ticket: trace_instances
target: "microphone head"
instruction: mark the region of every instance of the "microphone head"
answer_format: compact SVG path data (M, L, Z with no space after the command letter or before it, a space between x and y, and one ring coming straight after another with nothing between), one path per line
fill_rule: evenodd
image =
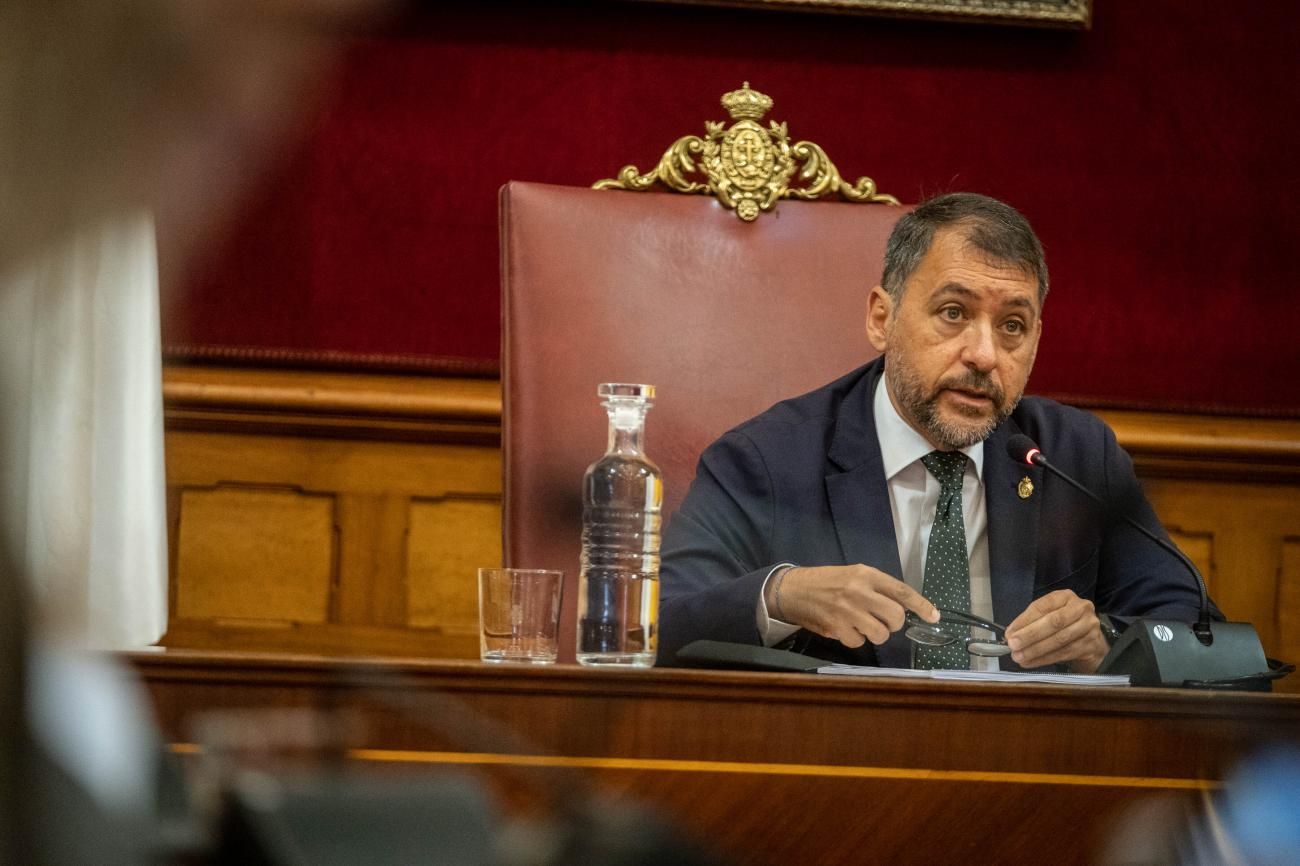
M1035 463L1035 457L1039 456L1041 452L1036 443L1029 437L1023 434L1015 434L1007 440L1007 452L1012 459L1018 462L1024 462L1031 465Z

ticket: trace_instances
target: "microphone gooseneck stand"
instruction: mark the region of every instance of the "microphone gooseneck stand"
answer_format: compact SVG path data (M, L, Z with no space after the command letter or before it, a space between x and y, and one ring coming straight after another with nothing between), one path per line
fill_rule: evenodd
M1122 520L1177 559L1192 574L1199 593L1199 616L1194 624L1174 620L1136 619L1128 626L1102 662L1097 673L1128 674L1132 685L1270 690L1272 681L1294 671L1294 666L1266 658L1254 626L1247 622L1221 622L1212 625L1208 592L1203 578L1188 557L1169 542L1124 513L1115 514L1107 501L1048 461L1031 438L1019 433L1008 440L1007 451L1014 460L1040 467L1097 503L1106 512Z

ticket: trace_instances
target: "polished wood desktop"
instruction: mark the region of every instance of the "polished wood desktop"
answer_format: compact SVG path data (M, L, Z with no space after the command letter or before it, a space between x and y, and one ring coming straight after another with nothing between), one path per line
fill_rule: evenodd
M758 864L923 863L1092 862L1120 815L1141 800L1160 796L1195 803L1216 789L1240 757L1271 741L1300 742L1300 695L874 680L816 675L680 670L596 671L570 666L532 668L449 661L365 660L169 651L129 655L151 693L163 732L180 752L193 750L191 722L206 711L239 708L345 709L365 720L347 756L374 765L554 774L556 785L573 785L575 773L609 796L630 796L653 807L733 862Z

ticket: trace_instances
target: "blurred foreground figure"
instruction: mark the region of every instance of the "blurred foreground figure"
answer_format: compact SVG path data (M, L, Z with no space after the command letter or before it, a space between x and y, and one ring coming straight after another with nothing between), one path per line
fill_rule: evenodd
M27 579L39 608L45 612L44 633L70 646L111 650L138 648L156 643L167 626L167 567L158 278L153 222L140 211L77 232L10 274L0 295L0 370L4 371L0 440L5 441L3 506L11 559Z
M304 773L274 775L262 761L194 793L172 772L138 684L108 656L84 650L152 642L165 626L161 508L158 286L178 283L185 260L209 241L240 192L301 121L331 57L386 4L377 0L6 0L0 4L0 705L0 866L139 866L143 864L376 864L571 864L708 863L640 810L615 811L597 797L554 784L547 791L564 809L554 826L503 828L477 779L429 774L412 778L365 777L354 766L320 766L320 752L337 757L341 749L308 749L318 761ZM276 724L295 729L295 718L249 728L254 753L264 754ZM482 730L486 721L473 717L448 728L449 737ZM412 707L413 724L446 714ZM144 583L112 583L112 573ZM154 225L165 269L159 273Z
M1213 815L1206 817L1196 839L1204 842L1207 850L1214 851L1213 842L1221 837L1224 841L1224 858L1193 859L1194 863L1248 863L1257 866L1281 866L1300 863L1300 749L1279 747L1258 754L1240 767L1229 782L1217 822L1212 821Z
M165 626L165 556L162 519L161 404L159 389L158 276L153 221L166 237L171 282L237 201L238 195L299 121L336 51L385 4L382 0L6 0L0 7L0 708L0 863L152 863L156 738L133 683L104 659L77 654L77 648L143 645L158 639Z
M1101 861L1106 866L1293 866L1300 862L1300 748L1279 745L1265 748L1239 765L1221 791L1205 798L1202 809L1190 809L1182 799L1154 798L1125 816Z
M116 650L153 644L166 628L166 561L157 250L152 215L156 215L173 277L236 202L237 195L298 122L323 69L375 0L271 0L267 2L10 0L0 10L0 407L0 516L10 561L30 582L39 609L67 643Z

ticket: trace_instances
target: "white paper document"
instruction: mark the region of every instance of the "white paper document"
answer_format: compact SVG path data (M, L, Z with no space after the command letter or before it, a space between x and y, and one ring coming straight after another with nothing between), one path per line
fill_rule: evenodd
M832 664L817 669L817 673L830 675L887 678L926 679L972 682L1028 683L1093 686L1128 686L1130 682L1129 674L1106 675L1040 672L949 670L920 670Z

